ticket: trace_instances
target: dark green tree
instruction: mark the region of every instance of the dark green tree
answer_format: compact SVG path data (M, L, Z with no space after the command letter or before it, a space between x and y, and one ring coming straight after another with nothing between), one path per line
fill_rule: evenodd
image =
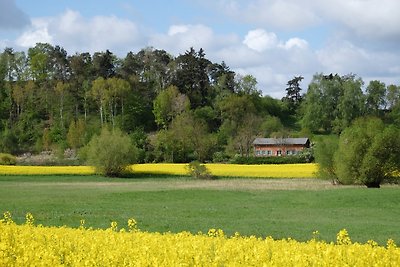
M94 73L96 77L101 77L105 79L110 78L114 76L116 71L115 66L115 64L116 58L114 54L108 50L105 51L107 52L98 52L94 53L93 58L93 67Z
M204 106L209 104L211 100L211 89L209 77L209 70L211 67L211 62L205 58L205 54L203 49L200 49L197 53L192 47L183 55L181 55L176 58L177 68L172 81L173 85L177 86L180 92L188 96L191 104L192 109L196 109L198 107Z
M286 95L283 99L284 102L286 102L289 108L292 112L296 111L300 104L302 100L301 89L300 84L304 77L300 76L295 76L295 77L287 82Z

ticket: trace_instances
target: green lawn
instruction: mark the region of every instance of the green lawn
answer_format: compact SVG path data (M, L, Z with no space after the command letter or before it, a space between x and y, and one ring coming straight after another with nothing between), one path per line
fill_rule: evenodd
M205 232L210 228L221 228L230 236L236 231L244 235L271 236L278 239L289 237L304 241L310 239L313 231L319 230L321 239L334 242L336 233L344 227L348 230L353 241L365 242L371 238L383 245L389 237L400 243L400 186L385 186L380 189L368 189L361 187L345 187L331 186L329 182L316 180L276 179L267 180L259 179L233 179L209 181L199 181L186 178L171 177L123 179L106 178L95 176L0 176L0 212L9 211L13 214L13 218L19 223L24 222L24 214L32 211L37 223L48 225L65 225L77 227L81 219L85 219L87 226L107 228L113 219L126 228L126 221L133 216L138 222L139 228L146 231L175 232L186 230L195 233L199 231Z

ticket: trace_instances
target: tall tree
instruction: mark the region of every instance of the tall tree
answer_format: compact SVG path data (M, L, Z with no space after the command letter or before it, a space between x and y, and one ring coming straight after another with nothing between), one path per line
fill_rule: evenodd
M362 91L363 82L361 78L357 78L354 76L350 76L343 80L342 86L343 90L343 94L340 98L337 108L337 116L334 121L334 131L339 133L350 125L353 120L363 115L365 111L365 97Z
M302 113L303 117L301 121L302 128L308 129L314 132L319 131L324 131L328 132L332 131L334 121L338 115L338 105L340 101L340 97L343 95L342 76L329 74L331 75L315 74L310 84L304 100L302 103Z
M388 86L387 89L386 101L388 105L388 109L392 109L400 104L400 86L397 86L392 84Z
M385 106L386 86L384 83L376 80L372 80L368 85L366 89L366 102L367 110L369 114L377 116L384 107Z
M188 96L191 104L192 109L203 106L208 105L210 102L211 98L209 74L209 67L211 66L211 62L205 58L205 54L203 49L201 49L197 52L191 47L184 55L180 55L176 60L177 64L177 68L175 76L172 82L173 85L177 86L180 92Z
M104 115L106 103L107 103L107 91L106 93L107 88L107 84L106 80L102 77L100 77L93 81L91 89L88 92L89 97L90 97L96 101L99 109L100 121L102 127L105 121L105 115Z
M93 78L93 67L91 55L88 53L82 53L80 54L76 53L76 54L68 58L70 69L71 74L70 79L71 86L70 90L73 100L75 108L75 119L83 111L85 118L87 118L87 103L88 91L90 88L90 84Z
M98 52L94 53L93 58L93 64L94 72L97 77L101 77L105 79L110 78L114 76L116 71L115 66L115 64L116 58L114 54L108 50L105 51L107 52Z
M283 101L287 103L291 111L295 111L299 106L301 102L302 98L301 92L302 88L300 86L300 82L305 78L301 76L295 76L295 77L287 82L286 95L283 100Z
M62 81L64 82L68 80L70 75L70 68L67 53L65 49L57 45L49 51L49 61L50 67L52 71L52 78L56 80L57 81Z

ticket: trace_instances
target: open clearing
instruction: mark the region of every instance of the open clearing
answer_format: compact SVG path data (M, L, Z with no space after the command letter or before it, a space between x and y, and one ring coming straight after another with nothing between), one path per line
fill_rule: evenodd
M334 241L336 233L345 227L354 241L365 242L371 238L383 245L389 237L400 243L400 235L397 224L400 220L400 187L387 185L380 189L369 189L362 187L333 186L329 182L315 179L243 179L193 180L187 177L161 177L125 179L105 178L98 176L0 176L0 212L11 211L16 222L23 223L26 212L32 212L37 222L46 225L65 225L77 227L81 219L85 219L87 226L106 228L114 219L123 227L128 219L133 217L137 220L141 229L148 231L172 232L189 231L195 233L199 231L206 232L211 228L222 228L229 236L237 231L244 235L269 236L276 238L290 237L303 241L312 238L312 231L319 230L320 238L329 241Z

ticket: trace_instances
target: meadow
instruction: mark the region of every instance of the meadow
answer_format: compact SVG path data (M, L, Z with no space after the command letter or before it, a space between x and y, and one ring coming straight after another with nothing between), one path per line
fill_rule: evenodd
M174 232L188 231L192 233L207 232L209 228L223 229L228 236L238 232L246 236L254 235L260 237L272 236L277 239L290 237L300 241L310 240L314 231L318 230L320 239L330 242L335 240L337 232L346 227L354 241L365 243L372 239L383 245L389 239L400 240L400 234L398 230L400 198L400 187L387 185L377 190L353 186L333 186L329 182L316 179L294 179L282 178L266 179L252 178L240 179L194 180L186 176L140 176L128 179L106 178L100 176L58 175L6 175L0 177L0 212L10 211L17 223L23 223L26 212L31 212L35 217L37 223L47 226L63 226L78 227L83 218L89 227L106 229L112 220L123 225L128 218L136 218L140 229L151 232Z

